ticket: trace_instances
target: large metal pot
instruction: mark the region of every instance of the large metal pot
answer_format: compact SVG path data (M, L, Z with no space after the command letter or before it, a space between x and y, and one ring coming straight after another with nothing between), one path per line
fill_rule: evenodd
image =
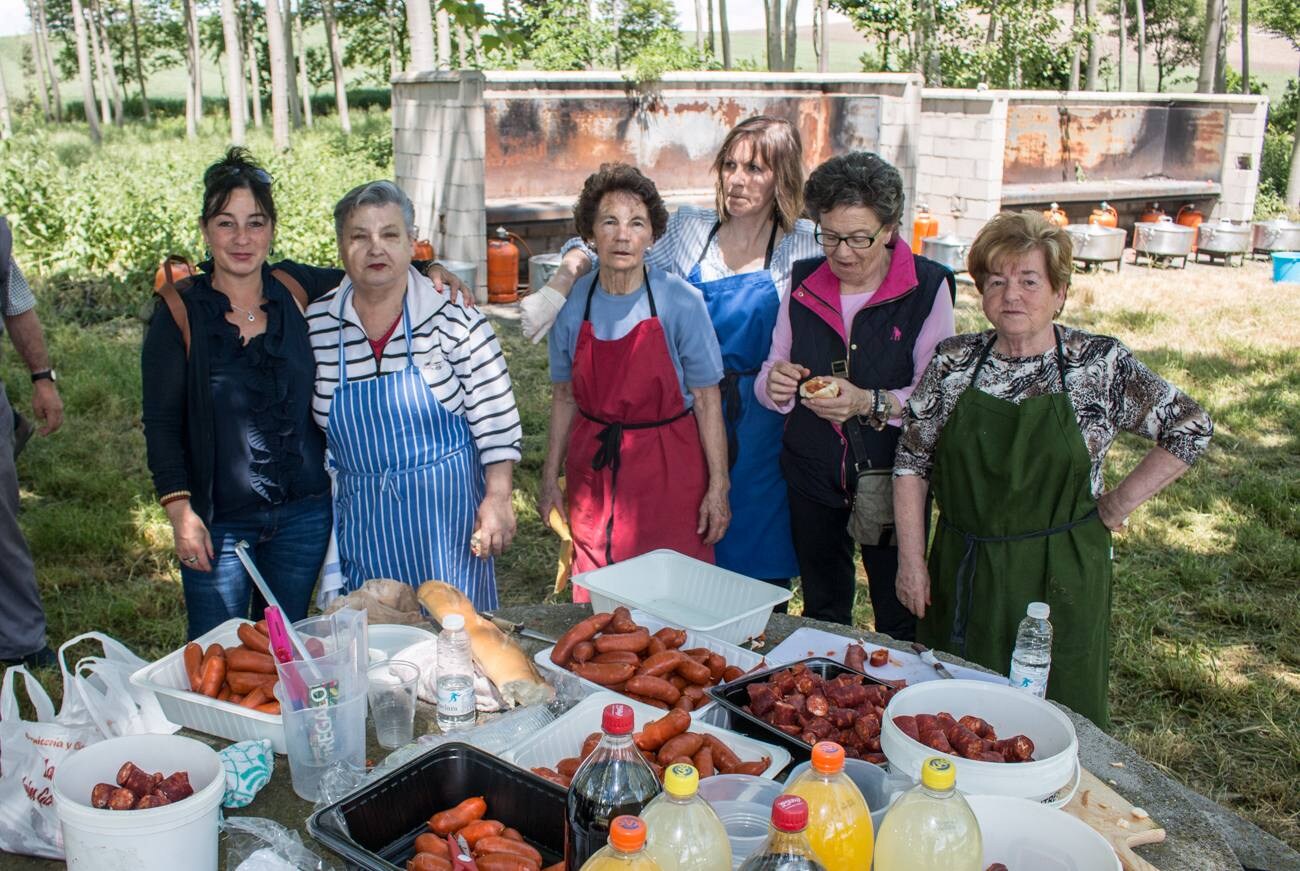
M1192 228L1176 224L1166 216L1157 222L1140 222L1135 225L1134 250L1145 254L1172 257L1186 257L1190 255L1197 231Z
M1127 235L1124 230L1108 227L1098 224L1070 224L1064 228L1071 238L1073 245L1073 259L1091 262L1105 262L1118 261L1122 258Z
M1208 254L1225 255L1243 254L1250 250L1251 240L1251 227L1244 224L1235 224L1228 220L1223 219L1215 223L1201 223L1198 229L1198 251Z
M1300 223L1281 219L1275 219L1268 221L1258 221L1253 224L1252 249L1259 252L1288 251L1300 251Z
M559 267L561 262L561 255L557 253L549 253L531 256L528 262L529 284L531 291L537 291L547 284Z
M964 239L953 234L947 234L943 236L935 236L927 237L922 241L923 255L928 258L949 267L955 272L959 273L967 270L966 257L973 240Z

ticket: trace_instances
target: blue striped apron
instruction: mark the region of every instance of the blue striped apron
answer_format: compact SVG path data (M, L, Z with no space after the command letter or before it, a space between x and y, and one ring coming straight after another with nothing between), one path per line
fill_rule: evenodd
M429 579L443 580L464 592L478 610L494 610L498 605L493 562L475 557L469 549L477 512L485 493L484 473L465 418L448 412L435 397L412 358L408 305L403 299L403 320L407 365L401 372L348 383L341 313L338 327L339 383L333 395L326 433L332 462L337 470L335 517L341 566L347 591L354 591L370 578L391 578L416 586ZM340 303L340 313L345 310L350 285Z

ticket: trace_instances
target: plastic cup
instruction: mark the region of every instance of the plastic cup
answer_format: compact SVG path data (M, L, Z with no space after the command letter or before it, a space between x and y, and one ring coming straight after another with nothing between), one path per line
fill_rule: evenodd
M399 660L390 660L370 666L368 670L368 693L371 718L374 723L377 741L381 747L392 749L403 746L413 741L415 707L420 669L415 663Z
M321 781L327 770L340 763L360 769L365 761L365 726L367 697L362 695L333 704L328 703L296 709L282 681L276 686L275 693L281 704L287 752L293 789L303 799L314 802L320 798Z

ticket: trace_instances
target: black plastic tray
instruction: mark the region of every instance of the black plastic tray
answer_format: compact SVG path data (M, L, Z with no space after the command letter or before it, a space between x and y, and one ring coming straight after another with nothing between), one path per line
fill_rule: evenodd
M546 866L563 858L566 790L465 743L447 743L417 758L350 795L310 815L306 829L320 843L347 861L348 867L386 871L405 868L417 836L427 831L427 818L472 796L484 796L490 817L514 828L543 854Z
M774 675L799 665L803 665L827 681L842 674L862 675L871 684L889 685L860 671L848 667L834 660L822 657L815 657L782 665L746 675L732 682L709 688L706 693L729 712L731 720L730 727L733 731L768 742L775 742L789 750L795 763L810 760L812 746L773 726L743 709L749 702L747 687L751 684L767 681Z

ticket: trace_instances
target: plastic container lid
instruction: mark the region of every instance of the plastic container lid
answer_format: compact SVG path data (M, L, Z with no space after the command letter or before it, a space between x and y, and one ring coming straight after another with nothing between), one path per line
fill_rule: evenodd
M1032 602L1028 605L1027 612L1027 616L1037 619L1048 619L1050 612L1050 608L1049 604L1041 602Z
M955 785L956 771L954 766L948 759L940 757L930 757L924 763L921 770L921 782L926 788L938 791L945 791L953 789Z
M609 833L609 842L615 849L625 853L638 851L643 848L646 838L647 831L645 825L641 819L635 816L624 815L616 818L611 823Z
M814 745L811 754L811 765L814 770L823 774L835 774L841 772L844 768L845 753L843 747L837 743L829 741L823 741Z
M670 794L677 797L688 797L697 794L699 783L699 777L697 769L692 764L678 763L668 767L665 772L663 785L665 790Z
M773 803L771 820L773 827L780 831L787 832L796 832L803 831L807 825L809 813L808 806L805 800L798 796L786 794L778 797Z
M602 730L606 733L612 735L624 735L632 732L634 725L634 712L629 706L618 703L605 706L602 717Z
M465 621L463 615L457 613L453 613L445 616L441 622L444 630L455 631L464 629L465 625Z

